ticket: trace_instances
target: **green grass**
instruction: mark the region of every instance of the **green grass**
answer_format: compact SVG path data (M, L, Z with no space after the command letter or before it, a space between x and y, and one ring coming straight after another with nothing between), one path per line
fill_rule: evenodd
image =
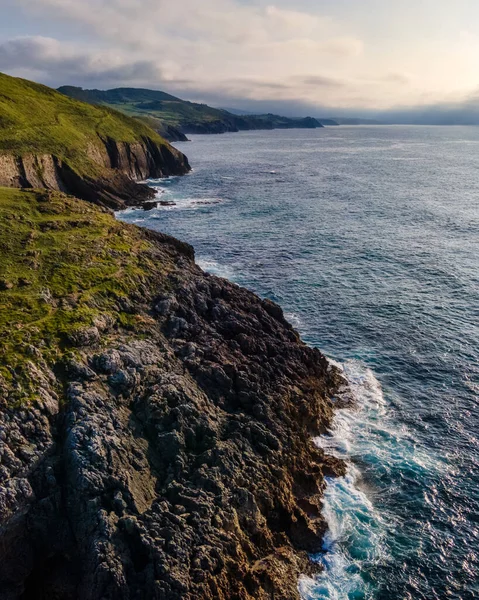
M130 116L140 116L160 119L164 124L180 127L189 123L206 124L218 121L233 122L238 118L224 110L211 107L207 105L186 101L159 91L129 88L121 88L107 91L95 90L84 90L80 88L69 86L65 86L58 89L72 98L76 98L99 105L119 110Z
M206 105L196 104L180 100L178 101L166 101L146 103L137 103L133 102L125 103L105 103L104 106L122 111L129 116L144 116L158 119L167 124L177 128L189 123L205 124L232 119L233 121L236 119L224 111L212 108Z
M0 389L7 387L9 403L21 403L35 398L35 384L28 367L33 355L40 353L41 359L52 366L74 349L71 336L76 330L91 326L99 315L109 314L119 328L131 329L135 324L137 317L118 308L118 301L133 294L138 288L156 276L156 283L171 268L167 259L163 264L152 258L152 246L140 229L117 222L113 217L92 205L57 192L19 190L0 188Z
M183 130L207 127L213 124L217 125L222 124L226 127L232 129L236 128L240 130L302 127L307 126L303 119L294 119L273 114L251 115L235 115L223 109L214 108L207 105L186 101L160 91L130 88L121 88L104 91L100 90L85 90L81 88L70 86L65 86L58 89L64 94L97 105L114 108L132 117L145 117L155 127L153 119L159 120L164 124Z
M88 150L94 147L103 148L102 139L111 138L118 142L136 142L148 137L158 144L167 144L164 140L144 123L105 106L95 106L73 99L45 86L25 80L11 77L0 73L0 153L21 156L33 154L51 154L59 158L81 175L99 174L101 168L88 157Z

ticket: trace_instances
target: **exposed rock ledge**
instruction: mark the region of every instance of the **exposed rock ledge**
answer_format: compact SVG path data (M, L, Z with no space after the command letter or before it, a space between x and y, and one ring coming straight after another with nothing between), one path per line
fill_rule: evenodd
M154 191L146 185L134 183L149 178L158 178L185 174L191 170L186 156L168 144L161 145L146 137L141 142L133 143L117 142L111 139L102 140L103 145L91 144L88 150L88 158L100 168L98 174L89 176L81 176L65 162L50 154L40 155L13 156L12 154L0 154L0 186L23 188L43 188L66 192L84 200L90 201L115 210L140 204L154 197Z
M343 464L314 446L310 439L328 427L332 412L331 396L342 382L340 374L318 350L306 346L275 304L222 279L205 274L195 263L192 247L167 236L118 223L102 212L106 235L99 235L87 250L93 268L110 253L124 271L131 261L139 275L130 295L118 297L115 311L98 313L91 325L74 331L63 340L64 360L53 364L44 357L45 347L32 347L25 327L25 347L30 357L25 365L37 388L34 401L23 402L10 403L6 380L0 377L0 600L136 600L296 600L298 576L313 571L307 553L320 551L325 524L320 511L325 475L343 473ZM54 226L61 206L44 195L38 195L39 227L22 242L22 256L43 247L56 231L65 232L69 222L77 238L93 209L67 199L72 221L60 220L61 230ZM45 279L41 294L52 309L70 314L84 296L98 312L102 295L92 296L87 288L59 299L48 292L49 277L59 277L56 269ZM15 289L0 292L6 303ZM115 251L107 249L114 239Z

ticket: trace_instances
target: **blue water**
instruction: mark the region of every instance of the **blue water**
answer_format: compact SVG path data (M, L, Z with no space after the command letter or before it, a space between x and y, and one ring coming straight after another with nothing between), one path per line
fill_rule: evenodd
M242 133L217 136L194 136L191 143L177 145L186 152L195 170L190 176L150 183L159 189L160 199L177 203L148 212L133 210L122 213L120 218L166 232L194 244L200 265L280 303L305 340L342 364L357 399L357 407L338 411L331 432L315 442L349 461L347 477L328 481L323 510L329 526L322 555L315 557L325 568L315 580L303 576L297 584L304 600L335 599L479 599L479 128L388 127L384 126Z

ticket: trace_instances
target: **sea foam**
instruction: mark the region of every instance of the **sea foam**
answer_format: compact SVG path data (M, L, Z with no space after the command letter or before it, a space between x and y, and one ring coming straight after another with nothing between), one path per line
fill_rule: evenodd
M301 597L305 600L334 600L370 598L372 592L363 576L368 564L380 561L382 557L385 528L382 517L374 507L373 503L363 485L361 472L352 461L360 436L375 427L375 421L385 413L385 402L380 384L370 369L355 361L344 364L344 371L354 400L345 408L337 409L330 433L314 439L315 443L328 453L349 461L345 477L327 478L327 485L323 500L323 514L329 527L323 542L323 553L313 556L312 560L321 564L322 572L314 578L301 576L298 586Z
M400 526L393 514L386 510L383 503L380 511L376 506L376 500L383 499L389 490L380 488L376 483L381 474L394 469L419 477L428 472L444 468L442 461L418 448L409 432L390 416L381 385L371 370L358 361L345 362L343 369L349 385L352 401L336 411L331 430L325 435L314 438L314 442L328 453L347 461L347 472L344 477L328 478L323 501L323 515L328 525L328 530L323 541L323 552L310 558L322 567L321 572L313 578L302 576L297 586L303 600L339 600L374 599L377 589L372 573L379 567L393 562L388 541L396 534Z

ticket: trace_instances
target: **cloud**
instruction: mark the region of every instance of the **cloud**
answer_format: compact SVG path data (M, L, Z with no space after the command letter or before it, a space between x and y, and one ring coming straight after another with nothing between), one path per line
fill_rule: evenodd
M401 85L405 85L411 83L411 77L404 73L400 73L397 72L393 73L388 73L380 78L382 81L386 82L395 83Z
M40 0L18 0L28 14L49 14L53 20L66 20L85 29L91 40L88 47L81 40L74 44L34 36L7 41L0 48L0 68L19 74L37 72L43 82L56 85L74 83L85 86L139 85L156 88L163 87L174 93L193 93L199 101L215 90L219 98L241 96L248 99L293 99L303 96L305 100L316 100L319 88L324 95L323 103L333 102L333 90L343 87L343 95L348 96L347 88L338 84L335 72L340 64L356 59L363 51L363 42L340 23L316 13L280 8L272 4L265 6L234 0L184 0L173 3L162 0ZM185 79L192 81L191 87L184 83ZM343 96L338 102L347 102Z
M242 75L221 77L209 73L202 77L171 76L168 59L156 58L144 59L138 54L100 47L87 49L83 46L59 41L49 37L33 36L13 39L0 43L0 69L15 75L39 80L55 87L61 85L79 85L85 87L110 87L133 86L161 89L200 102L212 102L216 105L230 104L239 98L248 102L257 102L259 107L266 107L267 102L285 104L289 102L310 114L315 113L312 107L353 106L358 96L361 82L318 74L284 74L282 78L259 76L246 77Z
M359 95L365 81L344 79L314 74L292 75L281 80L243 77L201 80L189 78L168 79L164 74L160 64L154 60L132 60L127 55L108 49L94 49L87 51L84 47L66 43L47 37L34 36L17 38L0 43L0 70L8 70L16 74L42 80L52 85L75 84L87 87L112 87L128 85L147 86L166 90L193 100L211 103L217 106L236 106L259 113L275 112L291 116L311 116L352 115L367 116L380 119L386 122L421 124L453 124L462 125L479 124L479 89L454 102L430 103L425 101L422 107L415 106L386 110L371 110L369 97ZM401 73L389 73L378 79L365 82L377 89L383 83L399 86L407 85L410 79ZM343 98L342 105L337 98Z
M143 58L160 57L167 64L165 69L170 77L177 78L187 69L192 76L204 79L213 72L222 79L234 72L241 76L264 76L268 74L278 77L292 75L300 68L315 71L322 61L328 67L362 53L363 42L341 24L312 12L282 9L272 5L264 7L235 0L184 0L174 3L163 0L77 0L18 0L29 14L50 14L53 19L64 19L81 26L101 44L107 44L125 52L142 54Z
M309 108L379 110L398 105L420 104L431 105L440 100L457 98L459 85L453 89L445 84L446 75L455 82L462 71L464 81L470 70L475 74L475 60L466 66L460 60L464 55L477 56L479 38L467 31L461 35L459 50L452 51L450 45L434 46L421 51L404 42L393 48L388 41L388 26L395 21L389 13L379 36L358 27L357 12L353 27L344 12L334 18L334 6L328 7L329 15L324 14L311 2L276 0L224 0L91 0L8 0L18 9L22 7L29 23L47 23L48 35L62 37L66 31L73 33L68 41L60 41L51 37L27 36L0 42L0 70L34 78L51 85L74 84L90 87L140 86L161 89L195 100L236 105L235 99L250 103L283 103L312 112ZM418 20L411 22L407 31L420 25ZM364 0L370 9L372 0Z
M294 78L301 84L311 86L322 88L338 88L345 87L346 83L335 78L318 75L306 75L304 76L298 76Z
M83 83L87 81L90 85L97 82L103 85L121 82L132 82L161 81L162 77L161 69L152 61L141 60L127 62L115 52L89 53L80 50L51 38L34 36L17 38L0 43L0 69L20 72L27 71L42 74L47 80Z

